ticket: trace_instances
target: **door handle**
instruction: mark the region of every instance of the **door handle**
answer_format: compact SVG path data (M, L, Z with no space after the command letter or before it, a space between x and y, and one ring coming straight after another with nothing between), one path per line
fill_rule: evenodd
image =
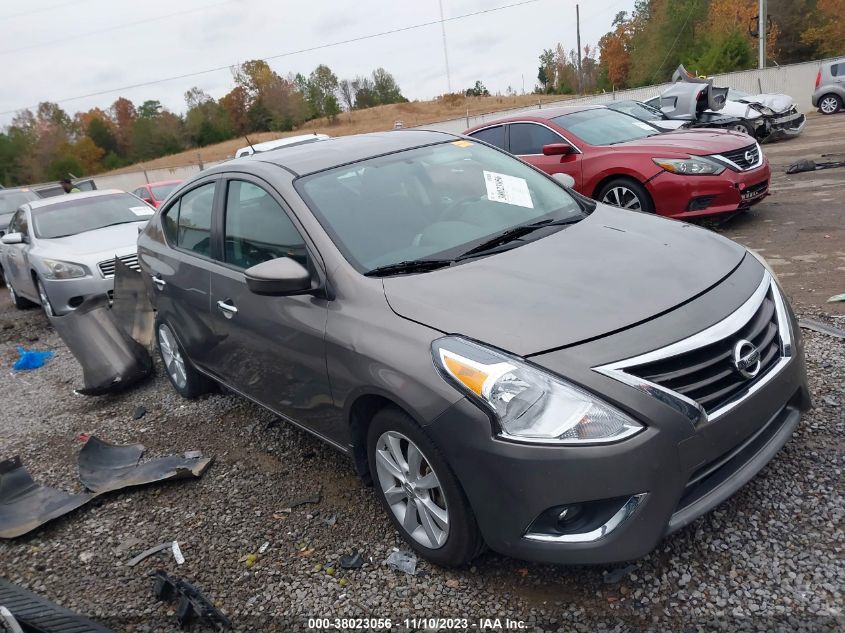
M152 276L152 282L156 287L159 290L163 290L166 285L166 281L156 276Z
M231 319L238 311L237 307L236 307L227 301L221 301L223 300L217 302L217 306L223 313L226 318Z

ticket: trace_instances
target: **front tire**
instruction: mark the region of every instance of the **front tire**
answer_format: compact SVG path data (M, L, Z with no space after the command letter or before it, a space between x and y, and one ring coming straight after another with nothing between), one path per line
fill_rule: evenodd
M609 205L625 209L650 213L654 213L654 206L650 196L643 186L638 182L629 178L614 178L602 186L593 198Z
M376 493L383 507L404 540L425 559L442 566L463 566L478 555L484 546L472 509L457 479L440 451L419 426L406 413L394 408L384 408L374 416L368 429L367 446L368 459Z
M735 132L743 133L753 138L757 137L756 136L754 127L746 121L738 121L731 125L728 129Z
M156 320L156 338L160 356L167 376L175 390L183 397L187 399L194 399L212 390L213 382L194 368L185 354L172 329L166 322Z
M819 110L822 114L829 115L839 112L843 107L842 99L838 95L832 94L826 94L819 101Z

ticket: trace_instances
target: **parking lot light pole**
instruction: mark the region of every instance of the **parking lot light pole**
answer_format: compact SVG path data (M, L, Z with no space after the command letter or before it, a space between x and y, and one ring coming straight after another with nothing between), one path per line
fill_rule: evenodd
M758 29L759 41L758 39L759 53L758 68L763 70L766 66L767 25L767 0L759 0L758 21Z

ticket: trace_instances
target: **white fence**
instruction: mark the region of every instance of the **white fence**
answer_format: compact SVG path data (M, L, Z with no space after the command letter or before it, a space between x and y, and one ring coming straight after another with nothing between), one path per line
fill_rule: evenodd
M812 110L811 98L818 69L825 59L808 62L764 69L733 72L714 76L715 86L727 86L753 94L764 93L783 93L793 97L800 112ZM561 105L599 104L614 100L645 100L658 95L667 88L669 84L659 84L645 87L546 103L538 107L512 109L465 117L417 126L420 128L455 133L460 133L469 127L494 119L532 111L540 107L553 107ZM96 176L94 179L99 189L114 188L130 191L148 182L187 178L202 170L198 164L172 168L145 170L110 175ZM204 167L215 165L222 161L205 163Z
M757 70L738 71L714 76L714 85L719 86L727 86L753 94L766 93L781 93L789 95L794 99L799 111L807 112L812 109L811 98L814 88L816 76L820 66L825 60L815 61ZM454 133L459 133L468 128L491 120L530 112L539 108L546 108L569 105L590 104L601 104L616 100L636 100L643 101L658 95L667 88L670 84L659 84L650 86L546 103L529 108L521 108L465 117L418 126L419 128Z

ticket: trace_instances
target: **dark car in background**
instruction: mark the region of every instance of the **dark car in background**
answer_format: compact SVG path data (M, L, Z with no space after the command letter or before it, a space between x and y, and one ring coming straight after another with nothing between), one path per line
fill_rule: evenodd
M650 124L603 106L572 106L545 109L520 116L494 120L467 130L465 134L506 150L549 174L564 173L574 178L576 191L594 199L616 206L676 218L686 218L739 212L757 203L768 194L770 167L758 143L744 134L720 130L693 129L662 133Z
M23 204L40 199L38 195L29 188L21 187L17 188L4 188L0 189L0 236L4 235L8 228L9 223L13 215Z
M640 558L664 537L720 504L762 469L792 435L809 400L800 334L790 307L763 260L732 241L698 227L596 203L573 194L547 174L487 144L438 132L399 131L338 138L231 161L203 171L177 188L138 237L139 264L156 312L156 339L169 380L182 396L195 397L219 383L312 433L349 456L402 536L423 556L441 565L463 565L485 545L512 556L561 563L600 563Z

